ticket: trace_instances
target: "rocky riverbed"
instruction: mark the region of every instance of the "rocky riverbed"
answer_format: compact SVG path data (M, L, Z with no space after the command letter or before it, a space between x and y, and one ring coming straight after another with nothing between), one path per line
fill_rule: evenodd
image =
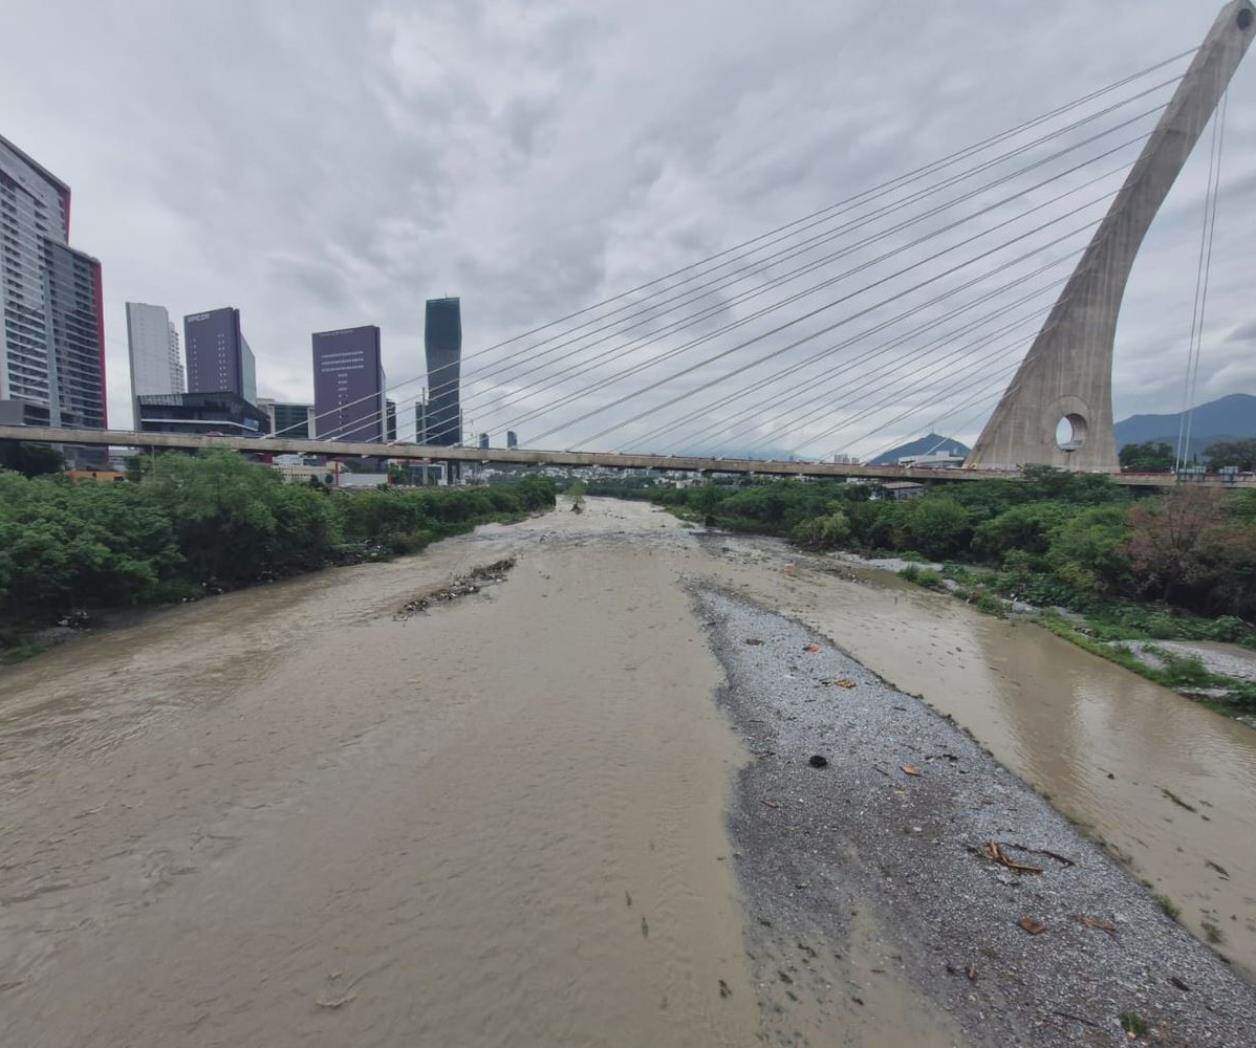
M755 759L739 775L730 815L737 868L746 892L757 981L767 1002L766 1020L780 1037L790 1030L790 1010L810 1004L835 1015L857 1014L878 982L908 983L942 1009L971 1043L995 1045L1122 1044L1132 1031L1165 1045L1242 1045L1256 1026L1256 990L1164 913L1152 895L948 719L884 682L816 633L782 616L716 589L698 587L696 595L729 680L720 697ZM869 917L882 931L883 969L854 978L817 979L814 973L845 957Z

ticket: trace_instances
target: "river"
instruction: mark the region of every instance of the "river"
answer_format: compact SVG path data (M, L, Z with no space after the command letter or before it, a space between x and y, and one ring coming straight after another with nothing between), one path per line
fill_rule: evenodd
M1250 972L1256 965L1256 734L1033 628L984 617L950 599L797 554L777 542L700 535L644 504L590 500L583 515L562 511L443 542L414 558L339 569L135 617L0 673L0 779L5 793L0 879L0 1041L34 1045L756 1044L760 1019L724 816L729 783L748 755L711 698L723 677L682 582L708 578L813 625L874 671L952 715L999 758L1181 906L1189 927L1213 920L1225 936L1219 949ZM875 1044L947 1025L931 1004L889 977L867 1001L879 1013L828 1035L799 1021L811 1043ZM408 618L401 605L469 568L512 554L520 559L504 583Z

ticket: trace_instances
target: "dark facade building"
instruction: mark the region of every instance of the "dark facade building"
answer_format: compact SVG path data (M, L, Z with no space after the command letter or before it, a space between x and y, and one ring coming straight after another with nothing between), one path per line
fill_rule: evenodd
M230 391L142 395L136 398L139 410L136 429L142 432L238 436L263 436L271 432L268 413Z
M397 404L391 400L386 400L386 441L390 442L397 442L398 428Z
M307 404L285 403L276 402L273 407L272 432L293 439L307 439L311 437L310 424L311 406Z
M461 337L460 300L456 297L427 300L425 322L425 349L428 378L428 400L425 444L449 447L461 443L460 371Z
M69 246L71 189L7 140L0 137L0 401L6 418L19 418L26 424L62 426L73 428L106 428L107 418L101 272L99 261Z
M187 390L195 393L229 391L255 405L257 401L255 359L241 328L239 310L232 306L184 316L184 336Z
M278 402L269 398L258 398L256 406L268 416L271 435L293 439L309 439L311 435L310 419L312 412L312 406L308 404Z
M490 447L489 434L481 432L479 435L478 445L480 449L487 449Z
M315 398L314 411L315 436L324 439L364 442L383 442L386 434L387 408L383 392L385 381L381 358L380 329L372 324L361 327L316 333L312 337Z
M518 444L518 439L515 431L507 431L506 436L506 445L508 449L516 448Z

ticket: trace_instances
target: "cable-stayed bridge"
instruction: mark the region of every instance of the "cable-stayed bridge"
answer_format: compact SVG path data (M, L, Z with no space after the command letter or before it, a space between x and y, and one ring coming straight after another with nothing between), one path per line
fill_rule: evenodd
M1118 469L1112 427L1112 362L1117 319L1130 270L1153 218L1211 121L1207 186L1197 258L1194 304L1181 359L1165 362L1165 372L1184 366L1183 407L1194 403L1217 223L1228 85L1256 33L1252 0L1233 0L1222 8L1202 45L1164 59L916 169L573 312L464 355L450 374L439 368L390 385L383 393L403 403L425 385L429 398L458 389L463 417L427 426L422 444L356 440L370 427L378 433L383 407L336 428L328 419L359 401L312 418L318 440L296 441L285 431L260 439L0 428L0 439L167 447L236 446L253 450L479 461L622 465L772 474L900 476L902 471L845 464L834 459L869 456L920 432L962 434L987 419L961 477L927 474L950 481L1011 473L1031 462L1107 473ZM523 432L525 447L505 450L462 447L464 417L483 433ZM1189 442L1189 421L1179 439L1179 459Z

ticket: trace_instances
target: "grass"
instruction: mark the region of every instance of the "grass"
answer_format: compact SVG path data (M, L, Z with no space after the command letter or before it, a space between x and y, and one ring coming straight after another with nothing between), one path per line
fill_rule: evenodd
M27 639L18 638L13 640L4 639L0 641L0 665L10 665L18 663L42 653L48 649L48 645Z
M1224 934L1218 925L1211 921L1205 920L1201 923L1207 942L1213 945L1221 945L1225 940Z
M1179 919L1181 912L1180 908L1166 895L1162 893L1153 893L1153 898L1165 914L1166 916L1175 921Z
M912 563L898 573L903 578L908 581L927 589L939 590L943 589L943 577L938 571L928 568L921 568Z
M1122 1028L1126 1034L1135 1037L1142 1037L1148 1033L1149 1027L1145 1020L1135 1012L1125 1012L1120 1015L1119 1020Z

